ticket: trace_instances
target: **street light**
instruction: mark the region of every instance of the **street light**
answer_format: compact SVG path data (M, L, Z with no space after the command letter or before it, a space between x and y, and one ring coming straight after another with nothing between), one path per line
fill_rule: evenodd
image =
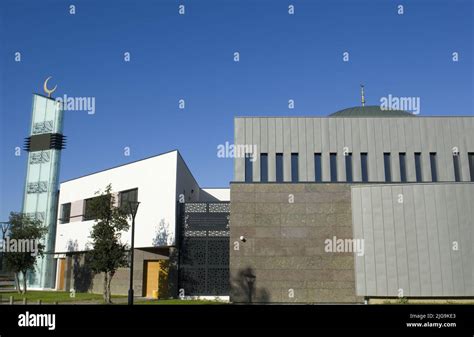
M129 204L130 214L132 218L132 224L131 245L131 254L130 275L130 284L128 294L128 305L133 305L134 290L133 289L133 281L134 259L134 239L135 219L140 202L134 201L136 202L129 201L128 204Z

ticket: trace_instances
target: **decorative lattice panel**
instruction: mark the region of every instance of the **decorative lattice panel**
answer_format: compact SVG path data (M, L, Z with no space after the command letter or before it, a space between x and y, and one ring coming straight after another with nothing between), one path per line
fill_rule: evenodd
M209 239L208 242L208 261L207 261L210 266L225 266L229 264L229 240L225 240L218 238L220 239Z
M25 214L30 217L38 220L43 222L45 219L45 212L29 212Z
M46 121L42 122L34 123L33 128L33 134L39 134L48 133L52 132L53 128L53 121Z
M207 288L209 295L214 295L216 296L224 294L229 294L229 282L222 282L219 280L229 280L229 268L209 268L207 277L208 279L207 284Z
M186 238L183 242L181 248L182 264L194 267L198 266L202 266L206 265L207 243L206 238Z
M185 213L206 213L207 211L207 204L205 203L186 203L185 205L184 203Z
M210 214L211 213L229 213L230 211L230 204L228 203L211 203L209 204L208 205Z
M29 183L27 186L27 193L31 194L36 193L42 193L47 192L48 188L48 186L47 182L42 181L40 182Z
M180 274L180 289L184 289L184 296L192 296L201 292L202 292L202 289L206 289L206 268L187 268L182 270Z
M179 243L180 269L179 288L184 290L185 294L189 296L206 295L229 295L229 203L189 203L180 205L180 220L181 218Z
M30 158L30 164L39 164L49 162L50 158L50 156L49 152L43 151L38 151L40 152L35 152L31 153Z

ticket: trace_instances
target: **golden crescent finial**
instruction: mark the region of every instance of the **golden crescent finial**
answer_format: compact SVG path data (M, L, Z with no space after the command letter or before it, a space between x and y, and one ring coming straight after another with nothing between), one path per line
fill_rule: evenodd
M49 99L50 98L52 93L57 89L57 85L52 89L48 89L47 85L48 81L53 77L51 76L50 76L45 80L44 85L44 87L43 88L45 93L48 94Z

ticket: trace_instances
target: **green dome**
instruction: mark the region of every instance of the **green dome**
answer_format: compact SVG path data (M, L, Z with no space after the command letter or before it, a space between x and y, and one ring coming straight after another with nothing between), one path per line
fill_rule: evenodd
M329 115L329 117L414 117L414 115L406 111L402 110L389 110L381 109L380 106L358 106L344 109L336 112Z

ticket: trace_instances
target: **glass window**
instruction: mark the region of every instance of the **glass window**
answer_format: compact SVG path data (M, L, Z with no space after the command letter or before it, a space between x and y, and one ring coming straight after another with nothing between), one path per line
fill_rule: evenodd
M421 157L421 153L417 152L416 154L415 152L415 163L416 181L418 182L422 182L422 170Z
M352 153L347 153L345 156L345 160L346 176L346 180L347 182L351 182L353 181L352 172Z
M407 182L406 165L406 153L399 153L399 158L400 172L400 176L401 182Z
M283 154L281 153L277 153L276 156L276 182L283 182Z
M337 182L337 154L335 153L330 153L330 176L331 182Z
M436 153L432 152L431 154L430 152L430 159L431 173L433 183L438 181L437 168Z
M470 178L471 182L474 182L474 153L468 153L468 160L469 164Z
M69 223L70 221L71 203L61 204L61 212L60 223Z
M96 219L97 217L95 213L94 207L94 203L97 199L99 197L94 197L96 198L90 198L85 200L84 203L84 212L83 219L84 221Z
M456 183L461 181L461 176L459 158L460 154L455 154L453 155L453 159L454 173Z
M119 202L120 208L121 208L127 212L129 212L130 209L129 202L137 202L138 200L138 189L137 188L124 191L120 192L119 197Z
M263 182L268 182L268 154L266 153L261 153L260 158L260 181Z
M314 156L315 174L315 181L318 182L322 182L322 162L321 153L315 153Z
M245 182L249 183L253 181L253 167L251 159L251 154L246 154L245 157Z
M361 153L361 168L362 182L368 182L368 154L366 153Z
M391 157L390 153L384 153L384 162L385 180L386 182L390 182L392 181L391 172Z
M297 182L299 181L298 172L298 153L292 153L291 156L291 170L292 182Z

